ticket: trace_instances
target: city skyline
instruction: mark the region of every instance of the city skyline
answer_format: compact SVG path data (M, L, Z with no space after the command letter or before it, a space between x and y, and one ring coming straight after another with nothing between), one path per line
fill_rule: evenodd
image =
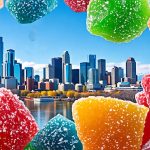
M143 63L137 63L140 68L138 72L145 73L147 72L150 73L149 48L149 43L150 33L148 29L139 37L132 41L128 43L124 43L118 44L107 41L100 37L94 36L89 33L86 28L86 13L76 13L71 10L62 0L60 0L57 8L53 12L46 16L31 24L22 25L17 22L9 13L6 8L0 9L0 19L1 25L0 32L0 36L4 37L5 44L3 49L7 49L11 48L15 50L17 54L16 58L21 60L21 62L28 64L35 65L37 69L35 70L39 70L42 64L47 64L50 58L62 55L62 51L68 50L71 56L73 56L71 61L75 66L79 66L79 60L87 61L88 57L88 54L96 54L97 58L109 60L107 61L111 64L112 63L118 66L125 60L129 57L134 57L138 61Z

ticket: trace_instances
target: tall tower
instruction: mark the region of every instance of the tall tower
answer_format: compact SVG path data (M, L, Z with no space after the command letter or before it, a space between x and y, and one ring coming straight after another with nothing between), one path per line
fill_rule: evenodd
M72 65L70 64L65 64L64 69L64 80L65 78L64 82L67 83L71 83L72 81Z
M27 78L33 79L34 77L34 71L33 67L25 67L24 72L24 81L27 81Z
M131 84L135 84L137 80L136 71L136 63L134 58L131 57L130 56L126 62L126 77L130 79L131 83Z
M114 66L112 69L111 76L112 81L112 85L116 85L118 83L119 77L118 67Z
M54 71L54 78L58 78L60 83L62 83L62 58L60 57L56 57L58 58L52 58L52 64Z
M96 55L91 55L90 53L89 58L90 68L96 68Z
M99 81L102 80L102 81L106 80L106 60L104 59L99 59L98 62L98 69Z
M122 67L118 67L118 78L120 83L122 80L123 77L124 79L124 69Z
M6 58L6 62L7 66L6 69L7 67L6 74L7 77L14 76L14 69L15 55L15 51L13 49L9 49L8 51L7 49Z
M88 71L88 83L91 84L98 84L98 70L94 68L90 68Z
M64 76L64 65L66 64L70 64L70 56L68 51L65 51L63 55L62 56L62 83L66 82L65 81Z
M18 61L15 61L14 68L14 76L17 80L19 86L20 85L22 84L22 64L18 63L16 62Z
M4 75L2 75L3 71L3 66L2 68L3 62L3 39L4 38L0 37L0 79L1 81L1 77Z

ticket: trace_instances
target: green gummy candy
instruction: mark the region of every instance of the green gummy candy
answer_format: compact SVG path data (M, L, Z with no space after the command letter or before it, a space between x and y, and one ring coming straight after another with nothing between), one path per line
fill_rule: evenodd
M89 32L95 35L100 36L106 39L107 40L114 42L128 42L141 35L146 28L147 28L147 24L148 20L150 17L150 5L148 0L90 0L90 1L87 12L87 28Z
M26 150L36 150L35 147L34 149L31 143L30 143L23 149Z

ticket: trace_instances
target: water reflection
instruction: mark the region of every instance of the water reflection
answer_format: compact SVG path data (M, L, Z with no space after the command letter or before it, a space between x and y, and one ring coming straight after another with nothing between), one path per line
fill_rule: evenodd
M45 124L46 125L49 120L50 119L57 115L58 114L60 114L71 120L72 120L72 102L65 102L57 101L46 103L39 103L32 101L25 101L25 104L31 112L31 113L34 117L40 128L43 128Z

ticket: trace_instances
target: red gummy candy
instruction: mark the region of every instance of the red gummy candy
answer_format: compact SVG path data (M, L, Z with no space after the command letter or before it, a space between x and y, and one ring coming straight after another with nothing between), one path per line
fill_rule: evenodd
M143 91L138 93L135 95L135 98L137 102L139 105L143 105L147 107L149 107L149 105L147 103L147 99L144 92Z
M89 3L90 0L64 0L65 2L73 11L78 12L86 12L87 11L87 7Z
M145 75L142 80L142 84L145 95L147 99L147 103L149 106L150 108L150 74L146 75Z
M24 105L18 98L17 96L12 94L11 91L8 90L4 88L0 88L0 150L23 150L27 144L31 141L34 136L38 131L39 130L37 124L27 108Z

